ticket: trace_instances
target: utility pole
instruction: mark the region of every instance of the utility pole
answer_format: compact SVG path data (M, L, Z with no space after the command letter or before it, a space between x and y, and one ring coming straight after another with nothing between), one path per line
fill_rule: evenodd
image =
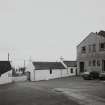
M24 63L23 74L25 73L25 68L26 70L25 63L26 63L24 59Z
M25 67L25 59L24 61L24 69Z
M9 58L10 56L8 52L8 54L8 60L9 62Z

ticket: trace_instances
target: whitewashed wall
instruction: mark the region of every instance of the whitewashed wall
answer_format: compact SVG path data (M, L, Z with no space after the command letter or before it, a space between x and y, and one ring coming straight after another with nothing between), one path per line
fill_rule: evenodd
M68 77L68 76L72 76L76 75L76 67L72 67L73 71L73 73L71 73L71 68L67 69L69 70L65 69L56 69L52 70L52 74L50 74L50 70L34 70L34 71L31 76L33 81L46 80L57 78ZM34 75L33 76L33 74L34 74Z
M31 61L30 60L26 68L26 72L30 72L30 80L33 81L35 80L35 76L34 73L35 75L35 70L33 69L35 69Z
M13 77L13 80L14 82L25 81L27 80L27 76L16 76L18 77Z
M68 75L71 76L75 76L76 75L76 71L77 67L68 67ZM73 73L71 73L71 69L73 69Z
M49 78L49 70L36 70L34 74L35 76L35 81L42 80L48 80Z
M12 81L12 71L12 70L5 73L0 76L0 84L2 84L11 83Z
M60 78L62 74L62 71L58 69L54 69L53 71L52 69L52 73L51 75L49 70L49 79Z
M35 69L32 63L28 64L26 71L30 72L30 80L33 81L47 80L57 78L65 77L69 76L73 76L76 75L76 67L69 67L68 69L52 69L52 74L50 74L50 70L35 70ZM71 68L73 69L73 73L71 73Z

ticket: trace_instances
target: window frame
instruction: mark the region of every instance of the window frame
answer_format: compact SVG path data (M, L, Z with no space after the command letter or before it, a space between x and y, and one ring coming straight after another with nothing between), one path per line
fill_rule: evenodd
M93 60L93 65L95 68L96 64L96 60Z
M81 53L86 53L86 46L83 46L81 49Z
M105 42L103 42L99 44L99 47L100 51L105 51ZM102 48L102 46L103 46L103 47Z

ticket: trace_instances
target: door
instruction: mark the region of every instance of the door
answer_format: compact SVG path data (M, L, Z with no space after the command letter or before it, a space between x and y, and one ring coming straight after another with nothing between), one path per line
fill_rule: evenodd
M80 73L84 72L84 62L80 62Z
M105 71L105 60L102 60L102 71Z
M27 78L27 80L31 81L30 80L30 72L26 72Z

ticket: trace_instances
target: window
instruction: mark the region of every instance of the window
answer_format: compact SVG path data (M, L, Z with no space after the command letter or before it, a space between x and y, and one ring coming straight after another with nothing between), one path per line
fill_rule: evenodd
M97 66L100 66L100 62L101 61L97 60Z
M86 53L86 46L82 47L81 51L82 53Z
M97 45L93 44L93 52L96 52L96 46Z
M71 68L71 73L73 73L73 68Z
M91 66L91 62L90 60L88 65Z
M93 60L93 66L96 66L96 60Z
M52 74L52 69L50 67L50 74Z
M101 51L105 50L105 43L100 43L100 49Z

